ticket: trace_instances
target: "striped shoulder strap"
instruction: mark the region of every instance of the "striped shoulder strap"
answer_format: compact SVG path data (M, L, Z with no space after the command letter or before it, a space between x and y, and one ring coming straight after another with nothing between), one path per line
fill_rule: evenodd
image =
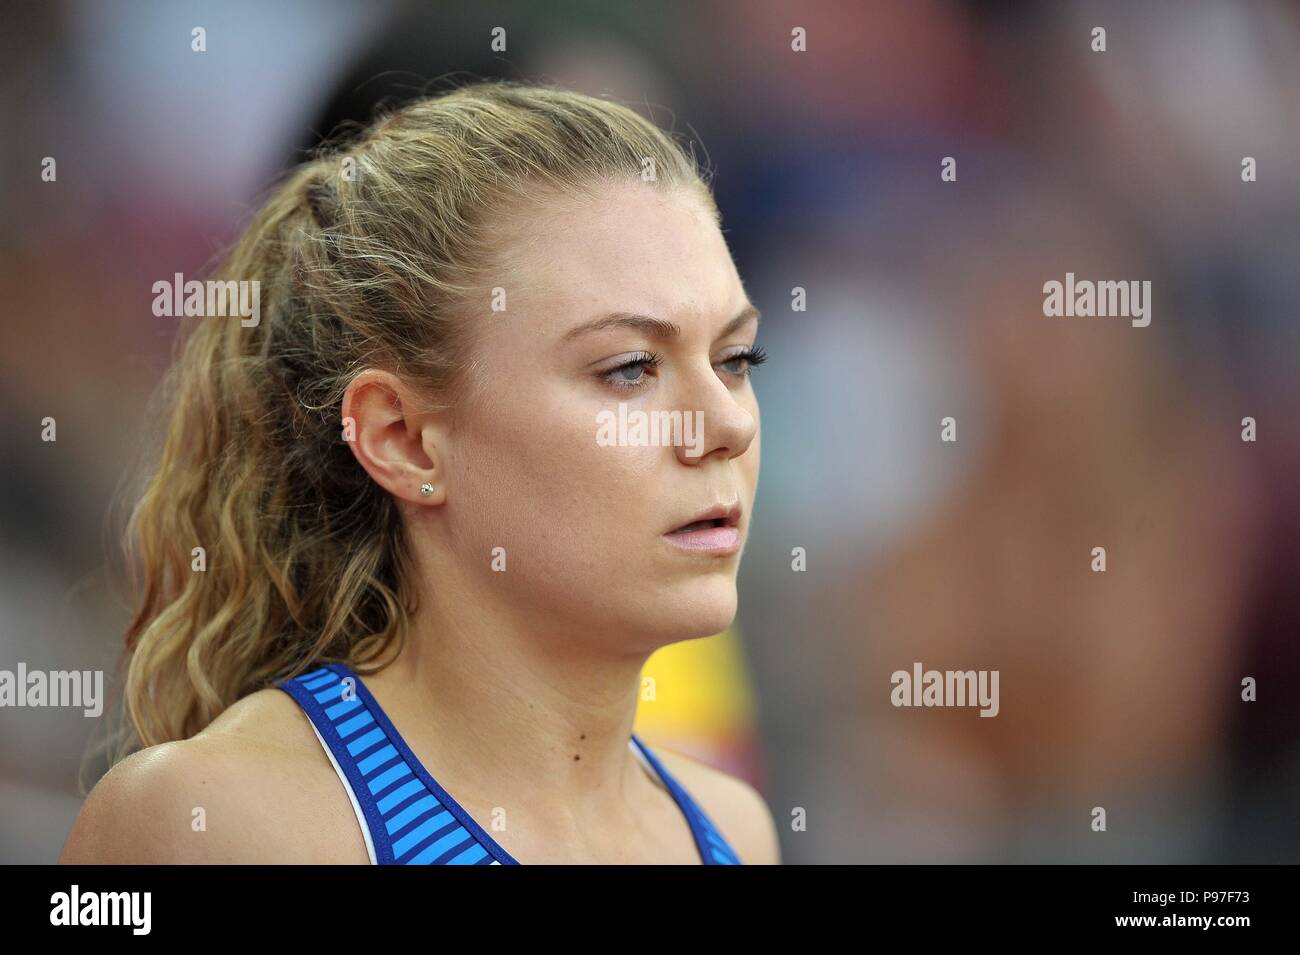
M363 832L372 863L385 864L518 864L425 770L362 681L344 664L332 663L275 685L290 695L306 713L349 794Z

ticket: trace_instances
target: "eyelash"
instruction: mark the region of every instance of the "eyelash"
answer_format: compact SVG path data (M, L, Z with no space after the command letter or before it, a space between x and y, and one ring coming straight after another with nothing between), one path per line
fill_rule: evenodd
M601 377L614 388L621 391L632 391L643 387L645 382L644 374L636 382L620 381L614 377L621 371L643 365L657 368L662 362L661 356L656 353L640 352L631 359L603 373ZM744 371L729 373L744 378L748 378L753 368L767 360L767 352L761 347L748 347L742 351L729 356L718 365L725 365L744 360L746 364Z

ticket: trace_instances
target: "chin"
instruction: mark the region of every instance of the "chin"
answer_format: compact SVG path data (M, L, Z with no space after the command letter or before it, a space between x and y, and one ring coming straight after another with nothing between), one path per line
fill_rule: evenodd
M703 578L677 588L671 597L662 606L659 617L670 633L668 642L711 636L725 631L734 622L738 605L736 582L732 577L713 579Z
M604 600L594 605L585 604L571 608L575 618L583 621L586 629L622 635L627 642L626 648L649 652L677 642L716 635L728 629L736 617L738 606L737 581L732 573L700 574L655 588L647 588L629 579L622 597L614 601ZM593 581L592 590L601 589Z

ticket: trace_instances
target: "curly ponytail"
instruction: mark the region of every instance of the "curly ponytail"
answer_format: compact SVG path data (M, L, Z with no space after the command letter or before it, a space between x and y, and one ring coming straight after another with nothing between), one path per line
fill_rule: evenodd
M611 179L642 178L649 167L657 185L697 189L717 215L704 173L673 138L630 110L613 102L546 87L489 80L409 104L379 121L355 143L310 160L279 185L217 271L217 280L259 282L261 319L252 326L224 317L187 317L163 390L168 416L160 456L129 519L126 546L136 600L125 638L128 659L125 699L132 737L122 751L192 736L234 702L278 679L334 659L357 666L396 654L416 607L410 555L398 505L357 463L344 436L339 406L350 380L366 367L382 367L410 381L432 401L466 400L468 323L501 234L493 230L512 203L548 189L563 193Z

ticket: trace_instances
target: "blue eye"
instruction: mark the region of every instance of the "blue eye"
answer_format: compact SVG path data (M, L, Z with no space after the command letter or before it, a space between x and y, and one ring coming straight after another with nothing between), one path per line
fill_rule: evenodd
M640 352L614 368L601 373L600 377L616 390L631 391L645 386L649 377L645 369L659 367L662 358L656 353ZM753 367L766 361L766 352L761 348L748 347L743 350L726 358L714 366L721 368L728 374L741 378L748 377Z
M619 390L632 390L642 386L646 382L645 367L657 367L660 363L660 356L647 352L642 352L637 354L630 360L602 374L602 378ZM626 374L631 372L636 374Z
M763 363L768 358L764 349L750 347L727 358L718 364L723 367L739 362L744 362L743 367L735 370L728 369L728 373L747 378L753 367Z

